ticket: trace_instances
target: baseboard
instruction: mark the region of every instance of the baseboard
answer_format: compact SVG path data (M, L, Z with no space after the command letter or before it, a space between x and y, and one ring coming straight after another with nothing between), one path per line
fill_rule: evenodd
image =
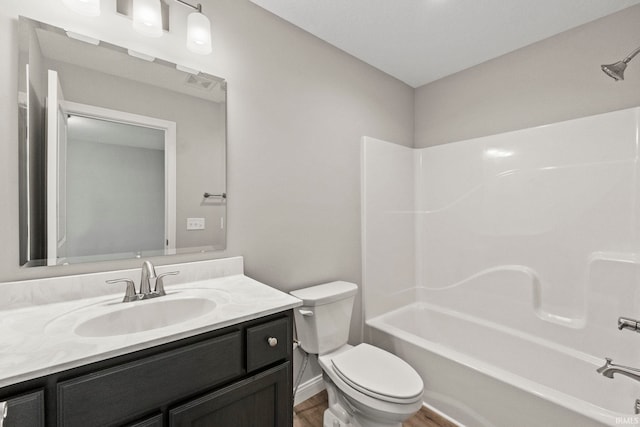
M300 384L297 390L296 394L294 398L294 406L295 406L303 402L325 389L324 381L321 374L305 382Z

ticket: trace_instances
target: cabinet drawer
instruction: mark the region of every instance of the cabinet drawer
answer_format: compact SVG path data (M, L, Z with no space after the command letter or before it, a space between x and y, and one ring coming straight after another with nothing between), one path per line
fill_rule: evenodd
M275 362L286 358L288 354L287 347L293 345L289 336L290 323L288 318L282 318L259 325L247 328L246 333L247 363L247 372L251 372L255 370Z
M94 373L67 381L58 384L58 424L66 427L95 425L106 426L124 422L176 399L180 399L234 378L243 374L241 333L237 331L226 335Z
M42 390L36 392L11 398L6 400L7 408L7 416L4 420L3 427L44 427L44 394Z

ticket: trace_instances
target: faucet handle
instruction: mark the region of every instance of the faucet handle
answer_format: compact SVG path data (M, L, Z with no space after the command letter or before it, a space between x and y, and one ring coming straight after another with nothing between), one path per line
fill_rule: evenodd
M162 296L166 295L164 288L163 278L166 276L179 274L179 271L171 271L173 272L169 272L158 275L156 279L155 284L154 293L158 295L158 296Z
M126 283L127 285L124 298L123 297L123 302L129 302L134 301L138 299L138 295L136 294L135 285L133 281L127 278L122 278L118 279L108 280L105 282L109 284L122 283Z
M640 332L640 323L635 319L633 319L625 317L619 317L618 320L618 328L619 330L628 329L633 331Z
M605 364L596 370L597 372L602 374L606 376L610 376L603 373L608 370L611 366L612 362L612 359L608 357L605 357ZM613 376L609 377L612 378L612 377Z

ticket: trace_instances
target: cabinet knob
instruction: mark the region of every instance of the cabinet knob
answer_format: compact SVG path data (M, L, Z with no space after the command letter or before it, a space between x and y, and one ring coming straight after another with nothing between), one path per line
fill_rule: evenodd
M278 342L277 338L273 337L269 337L267 340L268 343L270 347L276 347L278 343Z

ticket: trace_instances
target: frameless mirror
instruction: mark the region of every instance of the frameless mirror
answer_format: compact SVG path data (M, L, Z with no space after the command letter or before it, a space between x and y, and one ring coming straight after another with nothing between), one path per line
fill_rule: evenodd
M30 19L19 17L19 124L20 264L25 266L52 265L225 249L226 243L226 83L223 79L73 33Z

